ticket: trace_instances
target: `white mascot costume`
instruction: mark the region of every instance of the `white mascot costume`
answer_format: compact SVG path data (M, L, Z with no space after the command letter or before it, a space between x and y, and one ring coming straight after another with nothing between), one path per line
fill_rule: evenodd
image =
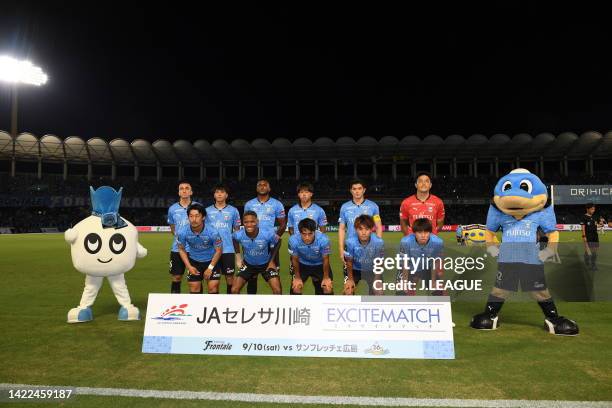
M104 186L95 190L90 187L92 215L81 221L72 228L65 231L65 240L71 247L71 254L73 265L78 271L86 275L85 285L79 306L70 310L67 316L68 323L79 323L93 320L93 314L91 308L103 283L104 277L108 279L116 299L121 306L118 315L118 320L140 320L140 310L132 304L123 274L132 269L137 258L144 258L147 254L147 250L138 243L138 232L135 226L128 221L120 217L118 212L122 193L122 188L117 192L112 187Z

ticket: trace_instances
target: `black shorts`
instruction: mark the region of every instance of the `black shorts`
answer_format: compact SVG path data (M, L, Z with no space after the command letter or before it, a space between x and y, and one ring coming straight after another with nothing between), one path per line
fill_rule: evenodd
M514 292L518 291L519 283L522 291L528 292L533 291L541 291L547 289L543 264L505 263L498 263L498 270L494 287L501 289Z
M323 265L306 265L299 262L300 274L301 279L305 283L310 277L315 282L322 282L324 274L323 273ZM333 281L333 273L330 265L329 278ZM292 279L295 277L292 269L291 274Z
M252 279L256 279L258 274L261 274L266 282L273 278L279 278L279 274L277 270L268 271L267 268L268 264L260 265L252 265L245 263L243 268L239 272L237 276L242 277L246 282Z
M362 278L368 283L368 285L372 284L376 280L382 280L382 274L378 275L371 272L362 272L361 270L353 269L353 279L356 287ZM345 264L343 268L344 282L345 284L348 279L348 269Z
M233 275L235 272L235 253L223 253L221 257L219 262L219 266L220 270L223 275Z
M183 275L185 271L186 267L180 256L180 252L171 252L170 254L169 273L172 275Z
M356 287L361 279L361 271L353 268L353 278L355 285ZM346 283L347 282L349 278L348 273L348 269L346 263L343 266L344 283Z
M189 257L189 262L200 272L199 275L193 275L189 273L188 276L188 282L198 282L204 280L204 273L208 267L211 261L206 261L202 262L194 260ZM214 280L219 280L221 276L221 272L219 264L217 264L212 272L209 280L213 281Z
M599 246L599 241L587 241L587 246L588 244L589 249L598 249L600 245Z

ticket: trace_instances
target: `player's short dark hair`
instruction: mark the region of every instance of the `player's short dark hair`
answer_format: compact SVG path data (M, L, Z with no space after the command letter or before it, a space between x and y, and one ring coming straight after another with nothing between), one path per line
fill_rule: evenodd
M349 191L354 185L358 184L363 185L361 186L365 189L367 187L365 182L362 180L357 178L352 180L351 181L349 185Z
M306 230L314 232L317 228L317 225L315 221L309 218L306 218L301 220L298 224L298 229L301 233L303 231L301 230Z
M297 193L298 193L303 190L310 191L308 192L314 193L314 187L312 183L308 182L303 182L299 183L296 189Z
M258 184L260 182L264 181L268 183L269 185L270 183L269 179L265 177L260 177L262 178L258 178L256 184Z
M191 188L191 184L188 180L182 179L184 180L180 180L177 186L180 186L182 184L188 184Z
M430 234L433 230L432 224L430 220L426 218L420 218L416 220L415 220L412 226L411 227L413 232L430 232Z
M257 213L255 211L249 210L247 211L245 211L243 215L243 219L247 216L255 216L253 217L258 218Z
M361 226L365 227L369 229L373 229L375 227L375 223L373 218L370 215L362 214L355 219L354 224L355 229L357 229Z
M229 196L229 188L223 183L218 183L211 189L211 193L214 194L218 191L223 191L227 193Z
M419 178L419 177L423 176L427 176L431 182L432 178L432 177L430 173L426 171L420 171L416 174L415 183Z
M197 203L191 203L187 208L187 214L189 215L192 210L196 210L197 211L205 217L206 217L206 212L204 208L201 204Z
M590 202L586 204L585 203L585 208L588 209L595 207L594 203Z

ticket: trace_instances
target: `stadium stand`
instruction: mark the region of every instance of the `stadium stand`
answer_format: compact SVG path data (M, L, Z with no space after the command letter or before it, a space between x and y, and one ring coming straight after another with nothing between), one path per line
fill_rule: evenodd
M414 176L417 171L428 170L433 176L432 193L444 199L447 209L446 224L474 223L485 219L491 190L500 175L515 167L525 167L542 176L547 184L609 184L612 173L612 133L587 132L579 136L573 133L506 136L498 134L488 138L482 135L441 137L433 135L422 138L409 136L399 139L388 135L378 140L371 137L310 140L302 137L292 142L282 138L273 140L257 139L250 143L239 138L229 143L224 140L189 142L181 139L176 142L116 139L108 142L99 137L85 141L78 137L59 138L50 134L39 138L26 132L13 138L7 132L0 132L0 227L13 227L16 232L36 232L49 227L64 230L86 213L89 186L107 185L124 188L124 198L132 200L130 205L122 206L122 213L138 225L165 225L166 204L176 199L177 180L186 179L192 183L195 198L209 203L211 187L221 180L229 186L233 203L239 208L254 195L257 176L266 176L271 183L273 194L288 206L295 200L297 180L310 180L315 186L315 199L323 205L332 224L336 222L340 205L348 199L348 184L356 175L368 184L368 197L379 203L384 224L397 224L399 201L414 192ZM556 206L558 223L576 223L580 214L575 209ZM606 218L610 210L604 207L599 210Z

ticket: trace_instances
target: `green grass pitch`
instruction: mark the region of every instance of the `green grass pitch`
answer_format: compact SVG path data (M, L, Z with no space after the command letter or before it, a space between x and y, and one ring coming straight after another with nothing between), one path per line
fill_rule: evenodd
M119 307L106 282L93 307L95 321L71 326L66 323L66 312L79 303L85 277L72 268L69 248L61 234L0 236L1 270L0 302L2 307L0 351L1 364L0 383L14 383L148 389L351 396L503 399L612 400L612 303L605 301L612 290L612 233L602 236L599 273L593 274L584 269L579 233L562 232L561 264L546 264L546 274L561 313L577 321L582 333L575 338L555 337L544 332L541 312L535 302L523 300L521 296L505 305L500 316L501 329L491 332L478 332L468 327L469 317L482 310L493 278L492 260L487 260L488 269L477 277L484 280L484 290L479 293L452 293L456 360L396 360L172 355L141 354L144 321L120 322L116 320ZM140 234L140 242L150 251L126 277L133 302L145 314L148 293L168 293L170 284L168 269L170 234ZM80 396L77 400L88 406L124 405L137 406L144 403L138 399ZM451 233L444 233L448 255L474 254L477 248L458 248ZM332 254L336 294L342 291L342 271L334 245ZM288 256L285 247L281 253L283 290L288 290ZM197 401L184 403L200 406L244 406L248 404ZM397 233L388 233L385 239L389 248L395 250L401 236ZM171 401L149 400L147 405L172 406ZM267 285L260 279L260 293L269 293ZM305 294L313 293L311 284L307 282ZM330 234L335 246L337 234Z

